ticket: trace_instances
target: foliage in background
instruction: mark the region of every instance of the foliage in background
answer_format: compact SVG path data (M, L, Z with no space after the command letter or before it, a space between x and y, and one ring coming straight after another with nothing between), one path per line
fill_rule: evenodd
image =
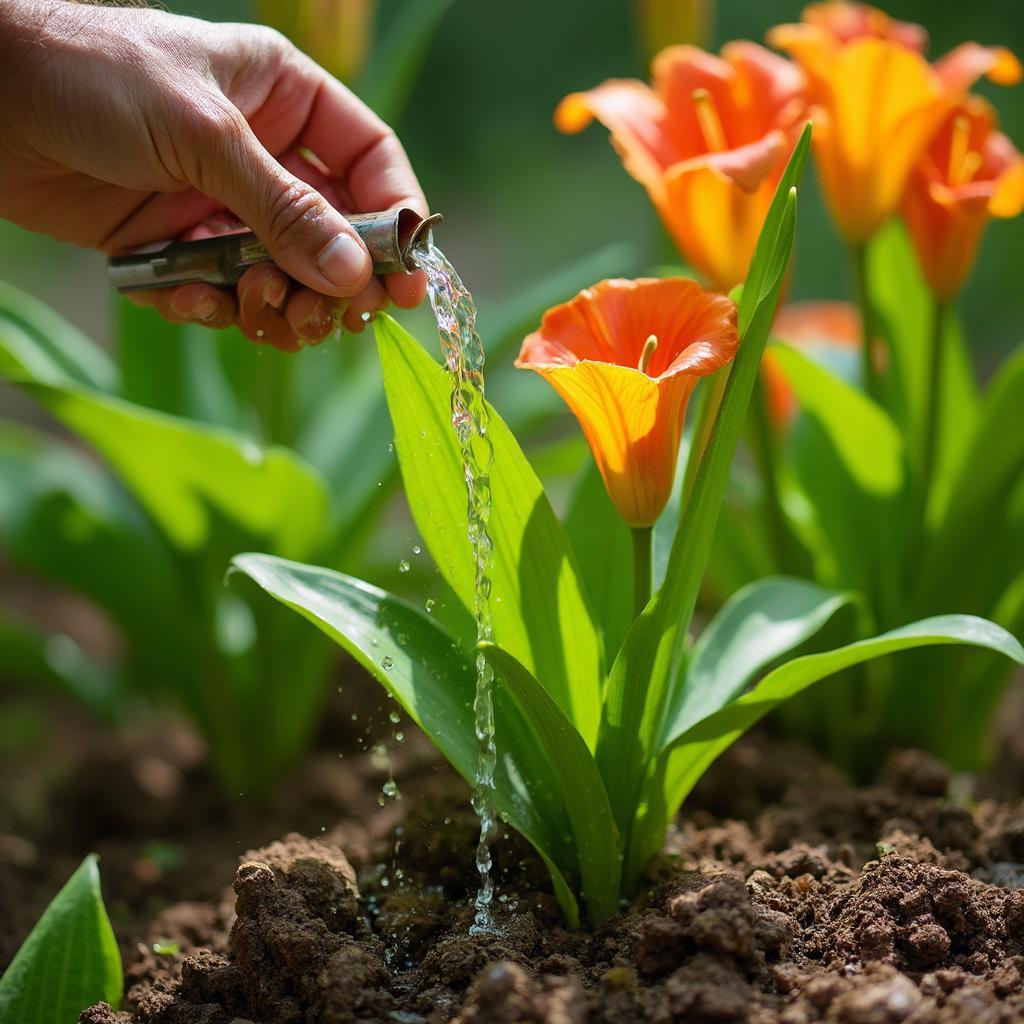
M96 855L89 855L51 902L0 978L0 1020L13 1024L66 1024L77 1019L83 1009L104 1000L116 1010L122 995L122 972L119 952L103 903Z
M621 896L632 891L686 795L718 754L778 703L838 670L898 650L939 643L969 643L991 648L1024 663L1024 649L998 627L963 615L935 618L830 651L783 662L786 655L821 629L851 596L792 579L766 579L734 596L693 647L687 635L723 494L788 263L795 229L796 190L808 149L806 132L769 213L739 307L741 343L669 555L664 582L629 628L618 651L607 645L609 632L595 616L573 548L514 435L492 409L489 433L494 452L490 533L496 555L491 579L494 643L480 645L499 679L494 691L497 755L494 801L501 818L529 839L549 868L557 898L572 925L580 921L579 899L595 924L616 912ZM451 633L428 614L362 580L271 556L251 554L235 558L235 567L332 637L364 665L425 731L464 778L473 782L479 755L473 714L475 642L470 631ZM387 318L377 321L378 344L407 496L420 532L452 590L467 609L473 602L475 571L469 554L463 471L457 438L451 425L448 377L417 342ZM604 552L593 552L600 562L590 572L608 575Z

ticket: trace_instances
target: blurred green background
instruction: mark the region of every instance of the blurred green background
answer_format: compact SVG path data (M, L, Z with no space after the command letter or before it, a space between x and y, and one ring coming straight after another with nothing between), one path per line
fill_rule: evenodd
M441 21L408 105L395 125L412 158L433 208L447 215L438 239L479 299L498 300L563 265L609 243L624 240L633 244L632 259L621 271L639 273L672 255L642 189L624 173L603 129L595 126L581 137L562 137L552 128L551 113L561 96L609 77L645 75L647 60L632 0L597 3L592 0L518 0L513 4L484 0L456 0ZM101 343L110 338L115 298L106 284L102 257L23 232L0 221L0 275L49 303ZM1024 220L991 225L979 263L962 300L962 313L980 369L985 373L1024 335L1024 308L1019 295L1019 255L1024 249ZM892 15L927 25L934 57L967 39L1003 44L1024 55L1024 19L1010 15L1017 5L1001 3L939 4L907 0L887 6ZM804 204L791 298L849 296L847 261L815 194ZM715 48L735 37L761 41L769 25L798 18L803 5L797 0L758 3L722 0L714 11L711 40ZM257 20L256 4L245 0L167 0L171 11L219 20ZM1024 91L981 87L999 109L1006 132L1019 144L1024 142ZM402 7L421 0L380 0L374 34L380 39Z

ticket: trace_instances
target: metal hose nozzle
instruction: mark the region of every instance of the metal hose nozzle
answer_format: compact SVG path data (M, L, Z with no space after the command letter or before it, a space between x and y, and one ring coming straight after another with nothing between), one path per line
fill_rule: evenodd
M112 258L107 265L111 283L121 292L166 288L196 282L225 286L235 284L250 266L273 261L272 257L251 231L217 236L196 241L171 243L157 250ZM385 211L351 215L347 219L369 250L374 274L410 273L417 270L412 253L418 245L429 243L433 226L443 219L441 213L423 217L411 208L404 207Z

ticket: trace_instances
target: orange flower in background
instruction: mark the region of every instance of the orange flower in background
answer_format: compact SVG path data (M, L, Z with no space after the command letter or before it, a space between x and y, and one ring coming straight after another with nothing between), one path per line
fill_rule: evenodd
M720 290L728 290L744 280L763 220L806 114L802 74L793 64L753 43L736 41L723 48L721 58L691 46L670 46L653 60L653 88L634 80L611 80L591 90L566 96L555 112L555 124L562 132L577 133L596 118L606 126L627 170L646 190L685 259Z
M896 211L913 167L951 110L963 99L971 85L983 75L1002 85L1019 81L1021 66L1009 51L966 42L933 66L915 49L896 40L891 30L887 37L833 34L834 18L822 16L820 4L807 9L804 23L776 26L769 34L769 42L790 54L805 71L815 127L813 139L818 169L832 213L843 235L853 244L863 243Z
M726 297L703 290L695 281L680 279L607 280L583 291L570 301L546 311L540 329L526 338L515 366L536 371L554 387L580 422L607 490L620 515L632 527L652 526L666 505L672 489L685 410L697 382L732 359L738 346L735 304Z
M915 246L922 270L931 290L941 299L950 299L960 291L974 262L982 234L990 217L1012 218L1024 209L1024 158L1007 137L996 130L997 118L991 106L979 97L971 96L952 112L914 169L901 209Z
M892 18L884 12L867 4L846 2L842 0L831 0L831 2L814 3L807 6L802 13L804 23L821 27L843 44L862 38L876 38L889 40L921 53L926 50L928 39L927 31L923 26L908 22L902 22Z
M809 301L787 305L779 311L772 328L772 336L804 351L813 358L826 365L838 358L857 354L862 343L860 314L852 304L839 301ZM767 394L769 417L777 428L784 428L792 422L797 410L797 403L791 388L769 349L762 360L761 371Z

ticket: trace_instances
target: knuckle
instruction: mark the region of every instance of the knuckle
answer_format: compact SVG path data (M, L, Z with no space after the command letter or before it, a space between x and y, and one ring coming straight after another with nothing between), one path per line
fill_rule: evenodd
M297 180L293 180L282 187L280 183L275 183L268 198L268 215L265 240L271 247L284 247L295 243L313 226L320 220L324 212L324 201L314 190Z

